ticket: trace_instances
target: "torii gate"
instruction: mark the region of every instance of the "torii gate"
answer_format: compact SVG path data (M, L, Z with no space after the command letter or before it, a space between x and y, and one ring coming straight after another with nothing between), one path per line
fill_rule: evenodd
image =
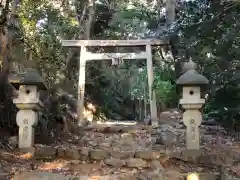
M62 40L62 45L66 47L80 47L80 59L79 68L78 91L78 125L82 125L84 122L83 116L84 104L85 80L85 70L86 62L90 60L105 60L109 59L109 60L122 58L125 59L147 59L147 66L148 82L150 101L150 108L152 123L152 125L157 125L158 123L156 97L155 93L152 89L153 80L154 80L153 72L152 55L152 51L151 46L155 45L164 45L169 44L165 41L161 40L154 40L150 39L148 40ZM88 52L86 48L91 46L100 47L112 46L116 47L123 46L121 47L128 46L126 47L133 46L145 46L145 51L137 53L98 53Z

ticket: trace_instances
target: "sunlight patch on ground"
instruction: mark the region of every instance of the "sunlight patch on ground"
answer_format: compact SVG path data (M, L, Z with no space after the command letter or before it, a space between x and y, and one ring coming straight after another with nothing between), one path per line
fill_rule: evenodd
M22 159L27 159L25 160L33 158L33 153L27 153L19 155L19 158Z
M87 106L87 108L84 108L83 111L83 115L85 119L91 122L92 122L94 117L93 113L97 112L96 111L96 107L91 103L88 103Z
M102 177L98 176L93 176L88 179L90 180L98 180Z
M60 169L64 169L62 168L66 167L67 163L65 162L58 161L55 161L51 162L47 162L43 164L42 164L37 168L40 170L47 170Z
M199 180L199 178L198 174L194 173L191 174L190 173L187 177L187 180Z

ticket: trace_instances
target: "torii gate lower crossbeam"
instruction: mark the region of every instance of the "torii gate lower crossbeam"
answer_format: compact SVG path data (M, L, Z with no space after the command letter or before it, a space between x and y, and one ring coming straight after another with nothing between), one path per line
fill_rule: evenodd
M164 45L169 44L165 41L159 40L63 40L62 43L63 46L72 47L80 47L80 59L79 68L78 91L78 125L81 126L84 122L83 114L84 106L85 79L85 71L86 61L93 60L105 60L114 58L125 57L122 59L147 59L147 66L148 82L150 101L150 108L152 123L152 125L158 125L156 98L155 92L152 90L152 86L154 78L153 74L152 53L151 45ZM89 46L95 46L99 47L108 46L112 46L116 47L123 46L144 46L146 47L145 51L138 53L96 53L88 52L86 48Z

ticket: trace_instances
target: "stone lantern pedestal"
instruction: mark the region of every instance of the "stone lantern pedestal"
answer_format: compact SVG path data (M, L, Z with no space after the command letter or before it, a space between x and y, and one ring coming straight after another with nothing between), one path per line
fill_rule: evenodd
M40 109L42 105L41 101L39 99L39 90L46 90L46 86L41 76L33 69L29 69L25 72L20 74L11 74L8 78L9 82L18 90L18 94L17 98L14 99L13 102L17 107L19 110L16 116L16 121L19 128L18 144L20 151L24 151L28 152L34 145L34 127L37 125L38 121L38 113L37 113Z
M177 81L177 85L181 85L182 89L182 98L180 99L180 103L185 110L183 114L183 120L184 124L186 127L186 145L188 150L198 150L200 147L200 137L199 126L201 125L202 119L202 114L200 110L205 102L205 98L201 98L201 87L208 84L208 80L202 75L197 72L196 69L196 65L191 59L190 61L184 64L184 68L186 71L182 76L181 75Z

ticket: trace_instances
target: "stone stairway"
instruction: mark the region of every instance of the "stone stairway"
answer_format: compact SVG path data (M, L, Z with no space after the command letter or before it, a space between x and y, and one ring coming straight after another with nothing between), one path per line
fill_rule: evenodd
M13 180L51 180L55 179L62 180L68 180L72 179L77 180L147 180L179 180L184 179L189 172L199 172L202 180L213 180L219 178L220 173L219 169L219 165L224 164L226 160L222 160L218 158L219 154L210 154L204 149L198 152L198 158L194 160L193 156L195 152L185 151L181 143L184 134L172 132L171 126L163 125L161 127L153 128L149 126L138 125L106 124L94 124L84 129L81 136L71 135L66 139L58 141L50 146L46 146L37 144L34 153L22 154L17 154L13 157L19 160L14 163L10 164L17 169L18 173L9 173L12 175L3 178L7 179L11 177L15 174Z

